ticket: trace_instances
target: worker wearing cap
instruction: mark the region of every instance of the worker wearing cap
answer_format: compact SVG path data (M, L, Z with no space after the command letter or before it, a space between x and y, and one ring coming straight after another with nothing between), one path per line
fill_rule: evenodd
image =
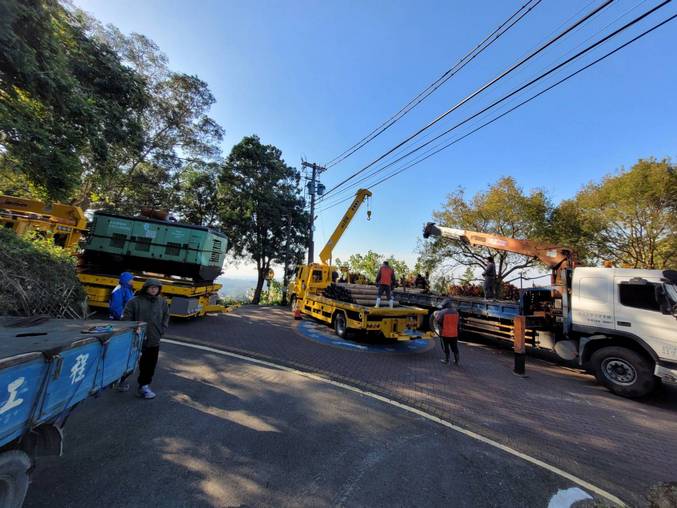
M445 358L440 360L442 363L449 364L451 351L454 355L454 365L459 365L460 356L458 345L458 327L459 315L451 299L445 299L441 304L441 310L435 312L434 317L436 331L440 338L441 345L444 352Z
M391 290L396 279L394 270L389 265L388 261L383 261L383 263L379 270L375 281L378 286L378 292L375 306L379 308L381 300L381 296L385 293L389 301L390 308L393 308L394 304Z
M156 395L150 387L158 360L160 341L169 324L169 308L165 299L161 294L162 282L152 278L147 280L136 296L129 301L124 311L123 320L147 322L146 337L139 362L139 371L137 396L146 399L153 399Z
M482 274L484 278L484 293L485 299L495 299L496 269L493 256L489 256L486 258L487 262L484 272Z

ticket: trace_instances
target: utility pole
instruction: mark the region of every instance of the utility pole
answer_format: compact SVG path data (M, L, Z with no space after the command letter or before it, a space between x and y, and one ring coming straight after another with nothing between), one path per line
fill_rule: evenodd
M292 232L292 217L290 213L287 218L287 230L285 246L284 263L283 281L282 294L282 305L285 306L287 305L287 293L289 281L289 275L288 277L289 267L289 253L290 239Z
M315 163L309 163L303 160L301 164L304 168L311 168L312 172L309 184L309 191L311 200L310 207L310 216L308 236L308 264L313 263L314 257L314 242L313 237L314 229L315 207L315 201L317 189L318 178L320 174L326 170L326 168Z

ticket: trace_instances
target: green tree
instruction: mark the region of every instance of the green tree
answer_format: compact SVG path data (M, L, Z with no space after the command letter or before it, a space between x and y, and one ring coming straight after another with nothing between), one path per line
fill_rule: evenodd
M219 145L223 136L223 128L207 114L215 100L207 84L198 77L172 71L168 66L168 60L153 41L140 34L125 35L112 25L105 26L78 10L79 15L86 21L88 28L99 40L115 49L121 60L143 79L148 100L141 114L142 137L139 151L117 151L114 163L104 171L99 170L88 174L81 198L85 202L92 196L97 207L111 208L119 212L134 213L142 206L172 208L180 207L185 215L189 203L197 204L190 196L182 203L181 191L187 189L182 183L186 170L193 178L197 166L204 168L214 162L219 162L220 152ZM205 210L194 210L198 215Z
M590 183L581 190L572 201L563 203L568 209L567 216L569 226L576 234L581 231L579 245L580 250L590 253L592 259L613 261L616 265L637 268L664 269L677 267L677 167L668 160L644 159L639 161L629 170L606 176L600 183Z
M349 258L347 262L352 273L358 273L363 275L371 281L374 281L378 272L379 268L385 257L385 256L370 250L365 254L352 254Z
M223 165L221 174L222 198L227 205L221 212L221 227L228 234L234 255L251 259L257 265L258 279L252 300L255 305L259 303L264 282L272 263L284 263L285 257L303 250L306 244L308 219L300 187L300 172L285 163L280 150L272 145L263 145L257 135L246 137L234 147Z
M485 191L477 193L468 200L462 188L450 194L443 208L433 213L435 221L444 226L467 230L498 234L504 236L521 239L547 239L552 205L546 194L538 189L526 194L511 177L503 177ZM497 286L512 273L536 265L537 261L531 258L491 249L472 247L459 242L453 242L443 238L436 238L425 241L420 249L421 262L450 272L457 267L483 270L486 265L486 257L491 254L495 257L497 273Z
M219 178L220 172L220 166L216 163L207 163L198 161L188 164L182 172L178 189L179 199L176 209L183 221L206 226L213 226L218 224L220 213L224 205L221 194Z
M370 281L375 281L376 276L383 261L386 259L398 278L405 277L409 274L410 270L405 262L397 259L392 255L388 257L370 250L365 254L354 254L350 256L345 266L347 266L350 272L362 274ZM337 267L341 261L337 259Z
M95 168L108 166L118 151L136 155L141 151L142 129L140 114L147 102L143 81L134 71L126 67L111 47L93 37L81 16L65 9L55 0L6 0L0 3L0 173L4 174L0 181L34 186L34 190L50 198L64 199L70 197L79 184L82 174Z

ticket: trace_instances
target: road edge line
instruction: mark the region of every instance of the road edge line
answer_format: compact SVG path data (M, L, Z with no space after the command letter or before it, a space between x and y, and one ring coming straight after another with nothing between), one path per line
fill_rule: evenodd
M573 482L622 507L628 506L621 499L606 491L580 478L557 467L491 439L447 421L422 410L378 394L344 383L330 379L315 373L304 371L268 361L208 346L175 340L176 339L163 338L161 342L205 351L235 358L256 364L285 371L328 384L368 397L417 415L476 440L498 449L544 469Z

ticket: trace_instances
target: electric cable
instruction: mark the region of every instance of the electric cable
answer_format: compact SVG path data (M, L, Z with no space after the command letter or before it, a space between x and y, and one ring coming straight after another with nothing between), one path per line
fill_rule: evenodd
M367 175L347 187L345 187L337 192L338 195L345 194L365 181L405 158L406 157L400 157L375 169ZM609 23L608 23L594 34L587 38L561 56L566 56L601 32L621 19L648 0L642 0L626 11L619 16ZM430 141L432 142L442 137L455 127L444 132ZM442 142L428 149L424 154L433 150L442 144ZM483 110L473 117L482 116L487 111ZM512 98L508 103L498 108L499 110L513 102ZM406 148L398 150L395 155L401 154ZM423 140L432 134L428 134L420 138ZM427 146L427 143L419 147ZM407 154L410 155L412 151Z
M367 188L371 189L381 184L408 169L418 164L467 137L507 115L584 71L597 64L664 25L672 21L677 18L677 14L671 16L634 37L621 45L573 72L532 96L516 105L500 115L448 143L442 147L427 155L413 162L408 164L374 183ZM351 197L329 204L319 212L323 212L346 201L353 198ZM643 14L642 18L659 8L671 2L673 0L666 0L644 15Z
M507 99L522 91L583 55L639 22L659 9L671 2L673 0L664 0L664 1L621 27L614 31L557 65L504 96L477 112L454 125L439 135L411 150L406 154L393 161L382 168L382 170L397 163L459 127L489 110Z
M612 3L615 0L605 0L601 5L597 7L553 38L507 69L497 76L463 99L451 108L408 137L367 165L343 180L329 190L325 192L325 196L337 189L389 155L400 147L407 143L443 119L457 109L499 81L530 60L573 30L591 18Z
M515 25L543 0L538 0L523 13L518 15L535 0L529 0L524 4L496 29L476 46L462 57L458 62L411 100L394 115L374 129L359 141L325 164L324 167L329 168L342 162L384 132L422 102L479 55ZM501 31L507 23L510 23L505 30ZM519 15L516 19L512 19Z

